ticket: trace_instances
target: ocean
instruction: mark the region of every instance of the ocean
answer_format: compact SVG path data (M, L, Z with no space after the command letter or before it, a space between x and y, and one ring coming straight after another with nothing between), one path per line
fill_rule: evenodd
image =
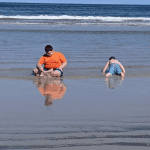
M149 87L150 77L150 5L111 5L89 4L75 4L9 3L0 3L0 107L0 149L44 149L68 150L72 149L95 150L104 149L102 150L147 149L150 145L150 116L149 102L150 92ZM44 49L46 45L52 45L55 51L63 53L66 58L68 63L64 70L64 74L62 79L56 78L52 79L46 78L37 78L33 76L32 71L41 56L45 53ZM110 56L115 56L118 61L120 61L126 70L125 79L121 81L120 77L114 75L107 80L103 74L102 71Z
M113 5L67 4L45 4L23 3L0 3L0 43L1 47L0 52L1 76L6 76L9 74L16 76L27 76L36 65L39 59L44 53L44 47L49 44L53 46L55 51L59 51L64 54L68 62L68 64L65 71L66 77L78 76L80 77L85 75L90 76L92 71L93 76L101 77L103 68L110 56L115 56L128 70L128 76L137 75L147 75L147 67L150 67L149 57L150 53L149 49L150 45L149 39L150 29L150 5ZM16 69L21 71L16 73ZM11 69L11 73L7 73L10 71Z

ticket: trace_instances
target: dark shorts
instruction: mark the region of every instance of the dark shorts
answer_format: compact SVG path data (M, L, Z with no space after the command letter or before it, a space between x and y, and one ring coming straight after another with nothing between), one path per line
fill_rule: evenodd
M61 71L60 72L60 77L64 76L63 75L63 72L59 69L57 68L52 70L56 71L55 70Z
M115 63L113 63L109 65L109 69L108 73L113 74L111 75L115 74L120 75L121 71L121 69L119 65L120 64Z
M57 71L55 70L60 71L60 76L61 78L63 76L63 72L58 68L52 70ZM45 71L50 70L48 68L44 68Z

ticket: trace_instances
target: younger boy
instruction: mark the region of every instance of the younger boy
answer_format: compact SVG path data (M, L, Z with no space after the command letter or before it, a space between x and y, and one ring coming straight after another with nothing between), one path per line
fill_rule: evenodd
M105 76L105 72L108 67L109 67L109 70L107 74L106 72L106 77L108 77L114 74L118 75L122 75L121 76L123 79L125 75L125 69L122 65L117 59L116 61L114 56L111 56L109 59L109 60L105 66L103 70L103 73Z

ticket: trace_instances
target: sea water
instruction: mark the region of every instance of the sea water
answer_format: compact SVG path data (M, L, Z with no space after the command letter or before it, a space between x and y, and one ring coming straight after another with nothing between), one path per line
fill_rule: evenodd
M49 44L53 46L54 50L63 53L67 59L68 63L64 70L64 74L66 77L79 76L85 76L102 77L102 70L107 61L110 56L115 56L122 64L126 68L127 72L126 76L132 76L149 75L150 59L149 61L150 51L149 52L150 45L149 35L150 35L150 5L113 5L67 4L45 4L23 3L0 3L0 46L1 44L0 53L0 67L1 71L0 76L30 76L32 71L39 59L45 52L44 50L45 46Z

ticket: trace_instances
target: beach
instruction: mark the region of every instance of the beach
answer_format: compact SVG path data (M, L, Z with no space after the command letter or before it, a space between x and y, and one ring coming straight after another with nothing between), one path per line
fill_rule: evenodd
M64 92L59 94L52 100L52 104L47 105L46 100L46 95L42 95L39 90L42 80L38 83L39 80L29 81L31 80L20 80L4 79L0 80L1 86L1 107L0 112L1 126L1 130L0 138L1 142L0 149L47 149L51 148L56 149L112 149L149 149L149 128L150 124L149 113L149 88L150 79L145 77L138 77L136 78L127 78L119 85L112 89L113 88L108 87L104 79L65 79L60 82L54 80L45 84L61 85L62 83L65 88ZM55 95L53 91L51 91L51 97Z
M147 150L150 146L150 108L149 94L150 76L150 50L149 52L150 44L149 40L150 32L150 24L149 13L144 11L150 6L100 5L48 4L38 4L0 3L1 8L0 13L0 76L0 149L10 150L15 149L19 150L24 149L39 149L44 150L48 149L65 150L97 150L101 149L106 150L128 150L132 149L141 150ZM63 53L68 63L64 70L63 78L34 77L32 71L41 56L45 53L44 48L49 44L53 46L54 50ZM120 61L126 70L124 81L118 76L114 75L107 80L102 71L110 56L115 56L118 61ZM113 12L107 12L108 7ZM7 10L12 10L13 14ZM126 14L129 7L130 11ZM137 7L139 12L136 12Z

